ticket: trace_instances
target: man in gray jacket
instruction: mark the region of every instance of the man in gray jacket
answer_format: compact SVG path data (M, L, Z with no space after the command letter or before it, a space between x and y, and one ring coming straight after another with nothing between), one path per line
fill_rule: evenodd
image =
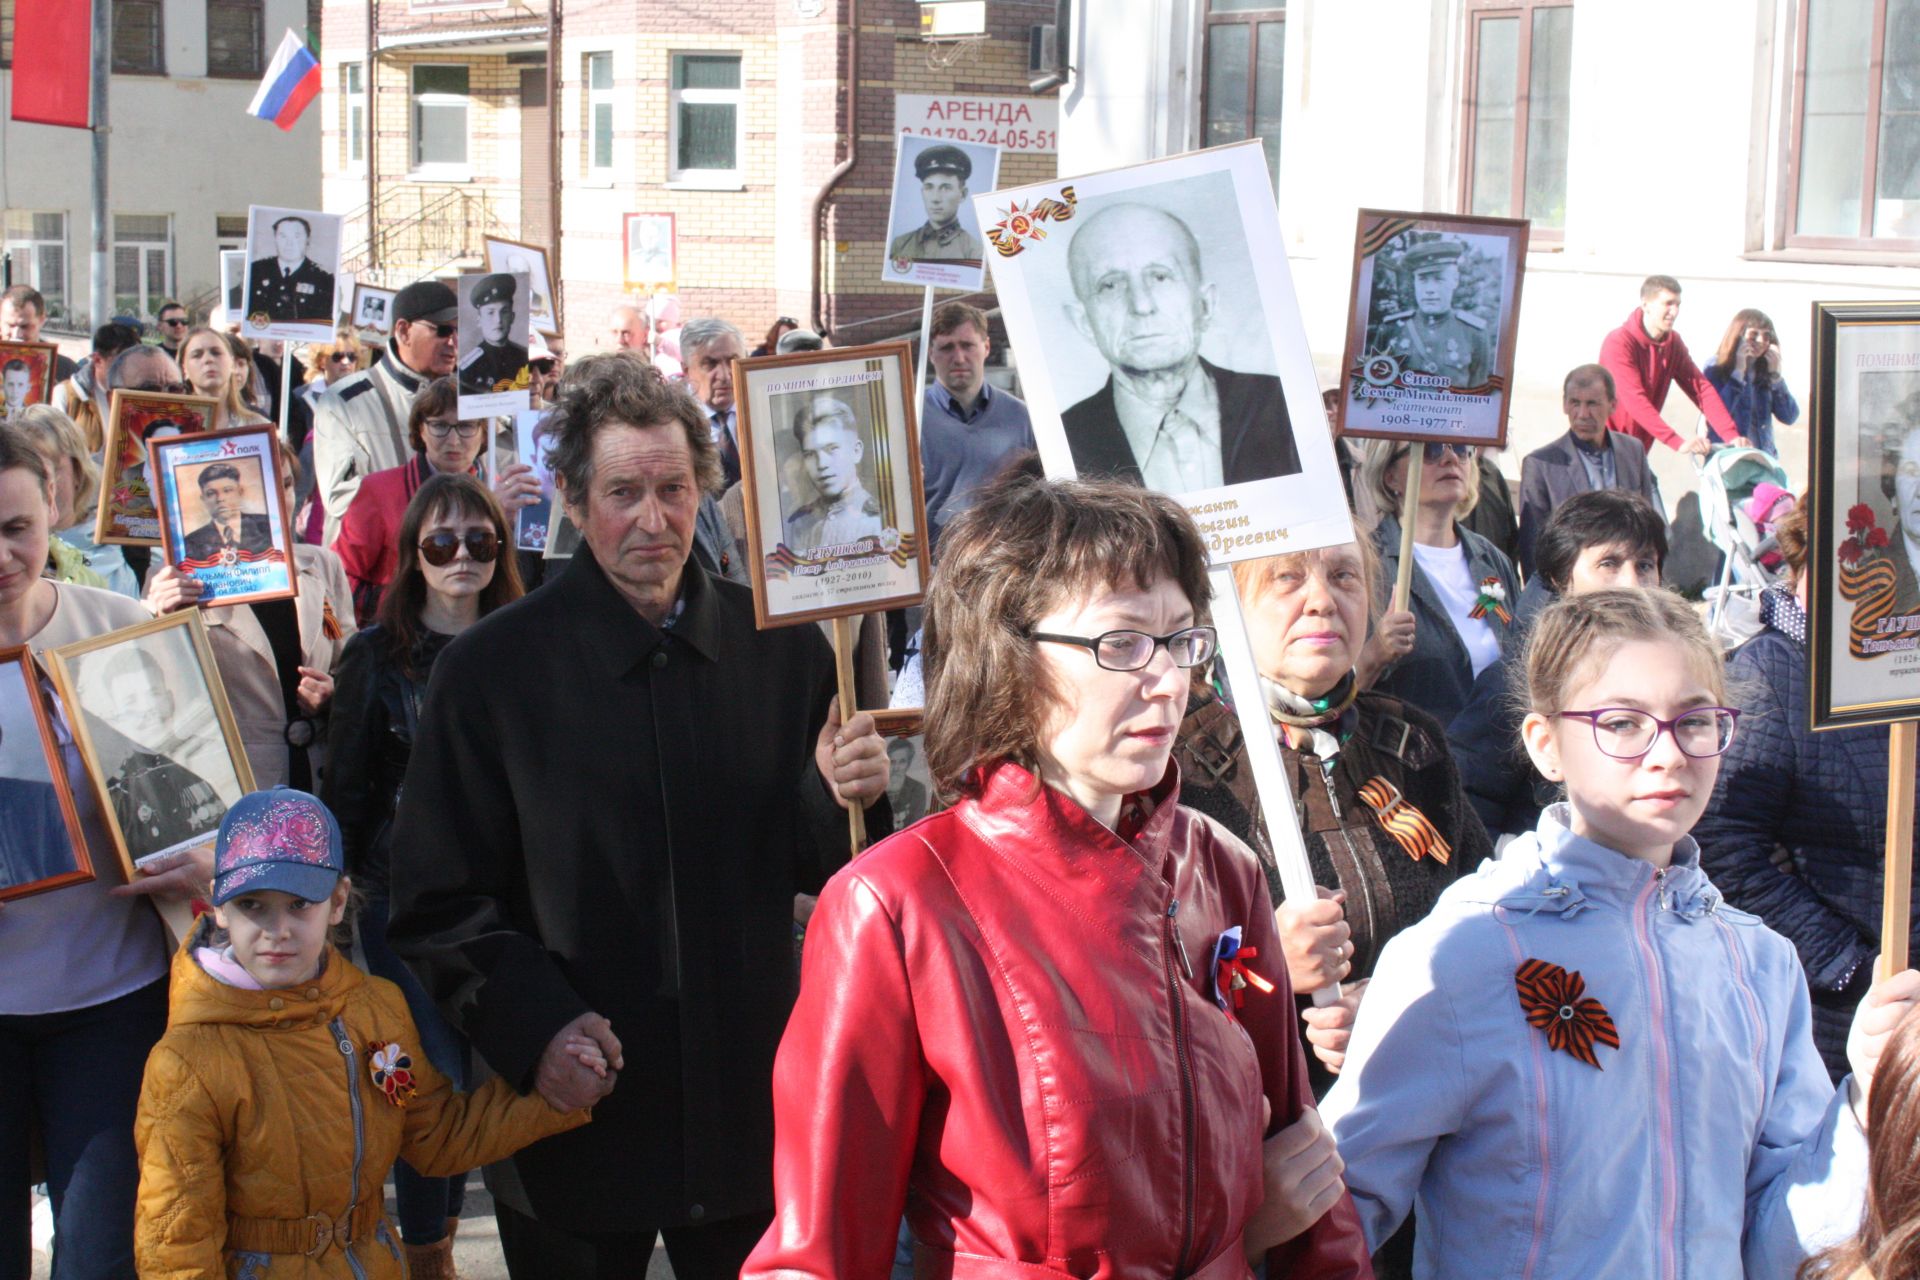
M1609 430L1607 423L1617 399L1612 375L1600 365L1588 364L1573 369L1563 382L1563 408L1569 423L1568 433L1527 455L1522 464L1518 546L1520 565L1530 578L1534 572L1534 547L1553 510L1575 494L1594 490L1615 488L1643 495L1657 512L1664 512L1656 480L1647 463L1646 447L1632 436Z

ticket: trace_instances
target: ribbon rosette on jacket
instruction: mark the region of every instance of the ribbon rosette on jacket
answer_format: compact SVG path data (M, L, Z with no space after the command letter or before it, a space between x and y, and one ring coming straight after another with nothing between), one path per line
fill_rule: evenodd
M1469 612L1469 617L1482 620L1488 612L1492 612L1502 625L1511 625L1512 618L1506 606L1506 589L1498 577L1490 575L1481 581L1476 602Z
M1245 989L1250 986L1264 993L1274 993L1275 985L1256 972L1246 961L1259 957L1258 948L1242 945L1242 926L1234 926L1221 933L1214 948L1211 963L1214 1000L1231 1020L1234 1010L1245 1006Z
M374 1041L368 1045L369 1070L373 1081L390 1103L396 1106L404 1106L416 1092L416 1084L410 1055L397 1043Z
M1598 1000L1586 995L1582 975L1544 961L1528 959L1516 970L1516 987L1529 1024L1545 1032L1550 1049L1566 1052L1588 1065L1601 1069L1594 1050L1597 1043L1619 1050L1619 1035L1610 1014Z

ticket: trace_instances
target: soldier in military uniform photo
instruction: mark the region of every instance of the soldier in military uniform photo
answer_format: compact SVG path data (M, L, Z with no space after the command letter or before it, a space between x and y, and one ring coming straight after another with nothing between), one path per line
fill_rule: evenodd
M167 748L181 737L172 730L176 704L157 661L136 646L128 646L108 656L104 679L112 714L105 719L131 747L117 763L102 757L108 795L130 856L136 861L200 836L212 837L227 808L211 784L167 753Z
M928 260L979 262L983 256L981 242L959 224L960 210L966 205L973 162L957 147L943 145L925 149L913 161L927 220L919 227L893 238L889 248L889 257L901 271L910 262Z
M1460 262L1467 247L1457 239L1433 238L1412 245L1402 256L1401 265L1412 278L1414 308L1394 311L1383 318L1372 351L1393 355L1404 371L1444 377L1456 388L1483 387L1492 372L1488 323L1475 313L1454 308L1454 298L1460 282Z
M32 380L31 369L24 359L15 358L7 361L0 370L0 421L6 421L19 416L27 406L31 394Z
M265 553L273 547L273 530L268 515L243 512L242 474L237 465L227 462L219 462L205 467L196 479L201 501L209 517L206 523L188 533L184 540L184 559L192 561L222 560L232 564L240 552ZM257 472L257 461L249 460Z
M462 394L477 395L526 389L530 384L528 347L513 340L517 284L512 274L494 273L482 277L472 288L469 300L476 313L478 342L463 354L459 362L459 387ZM462 340L470 336L463 329Z
M821 396L805 401L795 413L793 427L806 473L818 497L787 516L785 542L792 551L804 553L820 546L838 545L883 532L881 507L864 486L858 471L865 449L855 413L845 402L831 396Z
M335 276L307 256L313 228L307 217L289 214L276 219L271 225L277 254L250 262L247 314L251 319L264 315L271 322L332 324L335 295Z

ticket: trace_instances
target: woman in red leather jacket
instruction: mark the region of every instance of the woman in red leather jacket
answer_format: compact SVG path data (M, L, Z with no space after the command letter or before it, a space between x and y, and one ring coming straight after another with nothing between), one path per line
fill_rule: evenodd
M1177 805L1179 777L1169 760L1193 668L1213 655L1204 549L1192 522L1174 502L1133 486L1009 477L948 528L926 613L927 753L936 786L956 803L876 846L830 881L809 924L800 995L775 1065L777 1215L742 1276L885 1277L903 1210L916 1242L916 1274L958 1280L1056 1276L1243 1280L1262 1261L1268 1277L1371 1276L1358 1220L1312 1099L1267 887L1255 857L1219 825Z

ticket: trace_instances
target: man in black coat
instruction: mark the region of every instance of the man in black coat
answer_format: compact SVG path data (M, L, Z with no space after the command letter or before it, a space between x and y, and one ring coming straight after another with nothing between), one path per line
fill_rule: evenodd
M559 579L473 625L436 662L391 840L392 941L495 1073L564 1107L593 1102L598 1092L565 1049L570 1036L592 1036L621 1073L588 1127L535 1145L488 1171L509 1270L517 1279L632 1276L660 1230L681 1280L735 1275L772 1216L772 1062L796 989L793 941L797 894L812 894L849 854L845 803L874 803L868 830L886 831L887 752L864 712L843 728L831 720L834 656L816 626L755 629L751 593L688 560L701 492L718 484L718 455L698 404L634 355L615 351L574 365L550 422L555 483L584 541Z
M1107 361L1112 374L1101 390L1065 410L1061 417L1078 474L1120 476L1172 495L1298 473L1301 467L1279 378L1219 368L1199 356L1201 340L1215 313L1215 289L1204 279L1198 242L1180 218L1146 205L1123 203L1104 207L1078 230L1069 248L1069 271L1077 301L1067 308L1077 327Z
M264 553L273 549L272 527L267 515L246 513L242 509L241 473L232 463L220 462L203 468L197 479L201 499L209 517L206 523L187 533L184 540L184 560L207 561L218 559L227 551Z

